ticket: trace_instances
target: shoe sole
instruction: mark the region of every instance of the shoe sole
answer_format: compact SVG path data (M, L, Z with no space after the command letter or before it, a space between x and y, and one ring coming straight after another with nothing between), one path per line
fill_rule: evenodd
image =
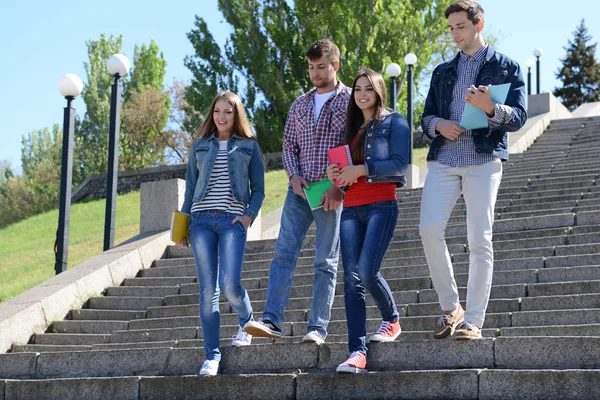
M344 366L346 365L341 365L336 368L336 373L343 374L351 374L366 373L369 371L366 369L362 369L354 367Z
M255 337L272 338L277 339L281 339L282 335L266 329L254 326L245 326L244 329L245 332Z
M455 335L455 340L478 340L483 338L480 336L475 337L471 336L461 335L457 335L456 337Z
M373 343L382 342L392 342L396 340L400 335L401 332L399 331L395 336L391 337L374 338L372 337L369 338L369 342Z
M231 345L237 347L247 346L251 345L250 341L249 343L236 343L232 342Z
M325 343L325 341L317 340L308 338L304 338L306 339L303 339L303 343L315 343L320 345Z

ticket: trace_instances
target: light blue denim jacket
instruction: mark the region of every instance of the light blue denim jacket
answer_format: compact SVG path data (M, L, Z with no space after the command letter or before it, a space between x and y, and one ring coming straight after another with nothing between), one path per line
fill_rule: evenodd
M228 166L231 189L235 200L249 203L246 213L252 220L256 218L265 196L264 189L264 165L262 156L257 140L241 137L235 132L228 142ZM211 174L216 160L219 144L215 133L209 136L197 139L193 144L189 153L186 176L186 186L184 202L181 211L189 214L193 203L199 202L205 196Z
M399 187L406 185L406 180L405 175L408 167L409 157L410 130L406 121L399 113L395 112L388 115L382 120L376 122L370 126L366 132L364 154L364 161L367 171L365 178L367 183L390 182L394 182Z

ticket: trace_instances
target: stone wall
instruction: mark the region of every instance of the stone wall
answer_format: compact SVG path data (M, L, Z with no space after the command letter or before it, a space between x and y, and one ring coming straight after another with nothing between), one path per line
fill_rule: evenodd
M138 170L119 171L117 193L121 194L140 189L142 183L149 182L160 181L177 178L185 180L187 163L178 165L155 167ZM98 174L87 177L83 183L73 191L72 198L73 203L80 201L106 197L106 174ZM281 157L281 153L265 154L265 158L267 170L274 170L283 168Z

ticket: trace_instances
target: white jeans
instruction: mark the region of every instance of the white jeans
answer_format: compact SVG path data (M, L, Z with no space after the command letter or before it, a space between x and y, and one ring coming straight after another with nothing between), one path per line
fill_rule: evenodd
M482 328L492 283L493 266L492 228L494 220L494 209L502 174L502 165L499 159L481 165L462 167L451 167L435 162L430 162L422 196L419 230L434 286L439 298L441 310L453 310L459 307L459 297L449 252L445 240L445 231L448 220L457 200L462 192L466 204L467 214L467 233L470 252L470 260L465 317L465 321Z

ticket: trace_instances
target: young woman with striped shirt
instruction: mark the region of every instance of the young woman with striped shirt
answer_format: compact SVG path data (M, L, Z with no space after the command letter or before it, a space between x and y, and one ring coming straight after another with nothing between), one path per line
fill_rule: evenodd
M247 291L241 285L241 273L248 228L256 217L264 199L264 165L262 155L240 99L234 92L223 92L215 98L190 150L187 168L185 197L181 212L190 213L189 236L194 257L200 290L200 314L206 359L200 371L200 375L217 375L221 356L219 348L220 326L219 295L220 289L239 316L239 329L231 344L236 346L249 345L252 338L241 328L254 317ZM176 246L186 247L185 239Z

